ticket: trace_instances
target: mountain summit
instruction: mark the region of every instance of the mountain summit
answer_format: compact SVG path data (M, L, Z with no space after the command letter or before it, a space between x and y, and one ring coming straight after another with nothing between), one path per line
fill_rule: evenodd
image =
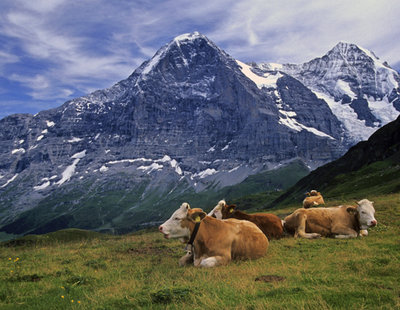
M340 42L325 55L302 64L283 64L277 69L294 77L315 93L319 98L324 100L345 128L347 139L353 144L361 140L365 140L376 130L394 119L400 112L400 75L386 63L382 61L372 52L355 44ZM259 64L255 67L261 70L270 70L277 65Z
M352 145L398 115L396 108L399 101L399 75L385 65L380 66L376 57L353 45L346 47L341 43L326 55L301 65L284 65L271 67L267 64L246 64L234 59L203 35L196 32L179 36L159 49L151 59L145 62L126 79L109 88L67 102L58 108L31 115L13 115L0 120L0 225L8 225L6 231L18 234L32 232L38 233L71 226L108 231L127 231L162 220L184 199L190 201L201 194L219 191L228 186L239 184L251 175L278 168L296 161L313 169L340 156Z

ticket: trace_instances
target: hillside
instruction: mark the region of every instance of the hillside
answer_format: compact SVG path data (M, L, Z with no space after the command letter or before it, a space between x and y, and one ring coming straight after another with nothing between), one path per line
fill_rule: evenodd
M400 206L398 195L370 196L375 202L378 226L370 230L369 237L348 240L322 239L310 240L287 238L271 241L267 255L259 260L233 262L227 266L210 269L200 269L193 267L178 267L178 260L184 252L182 243L175 240L165 240L159 232L147 231L121 236L96 236L89 232L85 235L80 231L63 231L41 236L40 240L26 242L27 236L17 242L0 244L0 309L75 309L217 309L360 309L397 309L400 305L400 263L398 237L400 233ZM280 216L293 211L296 207L292 206L275 212Z
M366 141L361 142L354 146L342 157L317 169L302 179L271 204L275 206L285 204L296 201L301 201L304 197L304 193L313 189L317 189L323 193L325 197L337 199L343 197L361 198L367 195L374 195L394 193L400 192L400 116L397 119L378 130Z

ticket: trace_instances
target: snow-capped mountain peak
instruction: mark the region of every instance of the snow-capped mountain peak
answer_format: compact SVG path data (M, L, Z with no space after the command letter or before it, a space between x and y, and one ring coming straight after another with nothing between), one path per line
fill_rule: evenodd
M208 41L210 40L205 36L196 31L192 33L187 33L177 36L171 41L179 44L183 43L187 43L198 39L202 39Z
M393 120L400 112L400 75L386 63L381 61L373 52L353 43L339 42L323 56L302 64L287 64L281 65L265 63L253 65L253 69L262 76L273 71L281 71L294 77L314 92L317 97L328 103L330 109L342 123L346 130L350 140L355 141L367 139L376 129Z
M150 60L146 62L139 68L138 73L141 73L142 79L146 79L146 75L155 73L162 62L164 66L167 65L179 67L188 67L191 65L196 64L196 60L204 55L198 55L202 53L210 53L227 55L205 36L196 31L192 33L183 34L176 37L167 44L158 50L154 56ZM167 60L168 64L166 64L163 60Z

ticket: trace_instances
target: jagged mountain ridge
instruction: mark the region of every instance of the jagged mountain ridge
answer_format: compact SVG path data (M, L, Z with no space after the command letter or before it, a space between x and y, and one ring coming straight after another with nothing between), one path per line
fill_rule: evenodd
M125 217L137 223L159 220L184 195L241 183L247 176L299 159L311 166L316 167L340 156L352 143L350 135L328 104L296 78L282 71L264 71L235 60L204 36L198 33L179 36L160 49L151 60L145 62L126 79L105 90L99 90L89 95L69 101L58 108L32 115L14 115L0 121L0 194L0 213L2 217L0 225L12 222L23 212L37 207L54 209L53 215L28 225L40 227L62 215L67 226L74 224L74 218L96 214L96 218L86 221L81 228L100 229L112 229ZM98 199L104 192L111 196L118 192L121 198L111 201ZM95 204L96 199L106 205Z
M391 121L400 113L400 75L385 62L383 62L372 52L355 44L340 42L323 56L302 64L285 64L281 65L264 63L252 65L262 72L271 72L271 70L287 73L300 81L311 90L320 98L326 101L332 111L343 124L348 134L348 138L355 143L361 140L365 140L377 129Z

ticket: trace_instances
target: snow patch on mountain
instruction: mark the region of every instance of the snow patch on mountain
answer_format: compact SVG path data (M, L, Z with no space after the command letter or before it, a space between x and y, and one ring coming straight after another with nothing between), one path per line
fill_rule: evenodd
M277 86L276 84L278 79L282 77L283 76L280 72L268 73L270 72L265 73L261 76L255 73L251 70L252 67L240 61L236 60L236 61L241 69L242 73L256 84L259 89L262 89L263 87L270 88L276 88Z
M171 157L167 155L166 155L161 159L156 161L156 162L160 162L169 163L171 167L175 169L175 171L178 175L182 175L183 173L182 169L180 168L178 163L175 159L171 159Z
M11 151L11 154L24 154L26 152L24 148L18 148L20 149L15 149Z
M368 102L368 106L370 109L373 115L379 119L382 123L382 125L385 125L390 122L394 120L400 114L391 103L390 104L387 96L386 96L381 100L376 100L372 97L366 97L365 95L365 98Z
M303 130L309 131L310 132L316 135L334 140L334 138L314 128L306 126L300 123L295 119L296 113L291 111L288 111L280 110L280 116L279 123L299 132Z
M151 165L147 166L142 166L138 167L138 170L142 170L148 174L149 174L154 171L162 170L164 166L157 163L152 163Z
M79 142L83 140L82 138L73 137L70 139L66 141L69 143L75 143Z
M140 165L137 169L145 171L149 173L156 170L160 170L164 168L162 163L170 165L178 175L183 175L183 172L179 165L179 163L174 159L167 155L166 155L161 158L155 160L146 158L126 159L110 161L102 165L99 172L105 172L109 170L109 166L113 165L124 164L149 163L149 165Z
M350 84L346 82L340 79L339 79L336 84L335 89L337 91L343 95L348 95L351 99L355 99L357 96L351 89Z
M4 184L1 186L0 187L1 188L5 188L7 186L17 178L19 174L18 173L16 174Z
M352 107L348 104L342 104L341 101L337 101L332 97L326 94L317 91L313 91L317 97L324 100L329 106L332 111L336 116L342 123L352 138L356 142L368 139L371 134L377 129L375 128L366 126L365 120L360 120Z
M70 158L75 159L71 165L66 168L62 174L62 177L56 184L60 186L71 179L71 178L75 172L76 167L80 160L86 156L86 150L83 151L75 154Z
M202 171L198 173L196 173L191 177L194 178L198 178L202 179L212 175L216 174L218 171L212 168L207 168L207 169Z
M98 170L103 173L108 171L110 169L106 166L104 165Z
M51 182L49 181L45 181L44 183L38 186L34 186L34 190L37 191L42 190L50 186L51 184Z

